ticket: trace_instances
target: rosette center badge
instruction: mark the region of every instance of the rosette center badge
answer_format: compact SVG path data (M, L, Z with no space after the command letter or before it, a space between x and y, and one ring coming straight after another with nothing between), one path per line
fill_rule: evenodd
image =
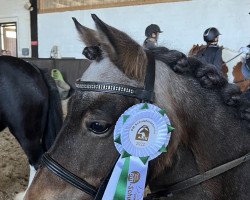
M122 151L125 151L129 154L138 157L144 157L148 156L152 159L159 155L159 150L163 145L167 144L171 134L168 134L168 127L170 124L169 120L165 112L158 107L152 104L146 104L141 103L134 106L128 109L119 119L116 124L114 135L115 139L119 138L119 142L115 143L117 149L122 155Z
M149 143L153 138L156 133L155 131L155 127L153 123L150 119L142 119L144 120L140 120L133 125L130 130L129 137L130 135L130 140L134 146L139 147L144 147L148 146Z

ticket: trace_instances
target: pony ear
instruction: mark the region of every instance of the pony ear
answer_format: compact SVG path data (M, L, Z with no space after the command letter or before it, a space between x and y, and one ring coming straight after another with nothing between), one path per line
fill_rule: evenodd
M72 17L73 20L80 37L80 39L84 42L87 47L92 46L98 46L100 44L100 40L98 36L98 33L95 31L82 25L78 22L76 18Z
M125 33L114 28L108 25L101 20L94 14L91 14L92 17L96 25L97 29L99 33L99 37L101 41L101 45L104 52L106 52L113 63L118 67L127 75L132 78L139 79L139 80L143 78L145 73L145 67L147 63L147 59L146 54L143 48L126 34Z

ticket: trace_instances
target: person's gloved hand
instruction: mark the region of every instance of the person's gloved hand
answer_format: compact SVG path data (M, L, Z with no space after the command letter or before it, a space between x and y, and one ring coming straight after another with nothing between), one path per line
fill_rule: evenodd
M241 47L239 51L240 52L247 54L250 54L250 48L248 47Z

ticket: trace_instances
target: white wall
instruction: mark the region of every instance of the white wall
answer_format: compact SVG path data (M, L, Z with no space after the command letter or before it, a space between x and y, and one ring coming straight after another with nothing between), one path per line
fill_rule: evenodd
M11 22L16 22L17 26L17 42L18 40L17 47L17 51L18 57L23 57L22 54L22 48L29 48L30 55L29 56L30 58L31 52L31 45L30 24L30 15L29 11L24 8L24 4L29 1L27 0L0 0L0 23Z
M217 27L221 33L219 44L235 50L250 43L250 13L250 0L195 0L191 1L187 1L171 3L163 3L140 6L119 7L102 9L73 11L57 13L42 14L38 14L39 51L39 57L45 58L50 56L50 51L53 45L59 45L61 57L73 57L82 58L81 52L84 46L79 39L71 17L76 17L80 23L94 29L94 24L90 13L94 13L105 22L127 33L138 42L142 44L145 38L144 33L146 26L152 23L158 24L164 32L160 34L159 45L164 45L172 49L176 49L186 53L189 51L193 44L199 44L203 43L203 33L205 29L211 26Z

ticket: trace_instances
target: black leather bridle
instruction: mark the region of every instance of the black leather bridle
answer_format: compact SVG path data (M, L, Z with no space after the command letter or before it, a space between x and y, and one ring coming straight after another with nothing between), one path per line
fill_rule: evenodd
M82 91L90 91L108 93L115 94L132 97L138 99L142 102L153 102L154 98L155 69L155 60L153 55L147 53L148 62L147 66L145 79L144 84L144 88L139 88L121 84L104 82L89 82L78 80L75 85L77 90ZM50 156L49 153L45 153L42 158L42 162L43 166L47 167L50 171L65 181L77 188L93 197L95 200L99 200L102 198L112 172L113 167L98 189L93 186L81 178L72 173L61 165Z
M138 88L126 85L118 84L114 83L100 82L93 82L77 81L76 86L77 90L84 91L88 91L101 92L133 97L141 100L141 102L153 102L154 98L155 69L155 59L151 54L147 53L148 61L147 69L144 84L144 88ZM195 176L180 182L159 190L154 193L149 195L146 199L158 199L161 197L168 197L176 193L194 186L199 184L221 174L246 162L250 160L250 153L246 154L246 155L229 162L207 171L205 173L201 174ZM113 167L103 181L98 189L79 177L69 171L62 166L56 161L47 153L45 153L42 158L42 162L43 166L47 167L50 171L65 181L91 196L96 200L101 200L107 185L113 169Z
M182 191L197 185L204 182L208 180L232 169L250 160L250 153L247 153L247 154L241 157L226 163L207 171L203 173L187 179L183 181L179 182L161 189L159 189L153 193L149 194L146 199L149 200L157 200L161 198L159 197L171 197L175 194Z

